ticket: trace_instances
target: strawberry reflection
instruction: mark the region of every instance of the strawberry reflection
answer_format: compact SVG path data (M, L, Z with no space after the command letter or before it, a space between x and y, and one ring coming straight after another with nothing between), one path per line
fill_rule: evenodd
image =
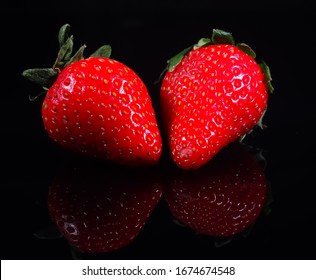
M50 214L58 229L73 247L82 252L95 253L108 252L116 250L123 247L132 242L142 229L162 195L161 187L157 180L157 176L154 169L125 169L117 167L105 166L98 162L80 161L75 163L73 162L64 167L61 171L54 179L49 190L48 201L48 207Z
M210 162L200 169L188 172L177 169L171 172L166 184L164 195L171 212L177 221L199 233L212 236L226 237L230 237L242 231L250 226L254 222L261 212L266 201L267 185L264 171L252 152L245 145L238 143L234 143L225 148Z

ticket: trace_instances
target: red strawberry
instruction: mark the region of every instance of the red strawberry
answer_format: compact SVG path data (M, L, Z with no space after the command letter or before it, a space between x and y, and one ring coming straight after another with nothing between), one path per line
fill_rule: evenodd
M155 114L147 88L136 73L125 65L108 57L111 51L110 46L104 46L95 53L90 58L84 59L82 55L85 45L71 58L72 46L72 36L67 37L69 26L65 25L61 28L59 36L61 48L53 68L43 69L31 69L24 72L24 76L49 88L42 107L42 116L45 128L49 136L64 148L82 155L110 160L121 164L134 165L157 163L160 157L162 149L162 143ZM51 86L51 81L57 77L56 81Z
M140 232L161 197L162 191L154 170L132 170L108 167L98 163L93 166L89 163L81 163L73 165L68 165L57 175L53 181L49 190L48 201L49 212L54 222L60 231L70 244L82 252L97 253L108 252L116 250L125 246L132 242Z
M199 169L189 172L179 169L173 173L172 172L164 194L169 207L174 217L181 223L189 227L202 234L214 236L232 236L242 231L253 223L262 211L266 198L266 178L263 170L250 152L243 147L240 143L236 142L227 146L223 149L207 164Z
M200 167L212 158L223 147L248 133L256 124L260 124L267 105L267 90L273 91L269 69L265 63L259 64L254 60L255 54L246 44L235 44L231 34L220 30L213 30L212 39L202 39L195 45L185 50L170 60L168 70L163 79L161 89L161 105L170 148L173 160L180 167L184 169L194 169Z

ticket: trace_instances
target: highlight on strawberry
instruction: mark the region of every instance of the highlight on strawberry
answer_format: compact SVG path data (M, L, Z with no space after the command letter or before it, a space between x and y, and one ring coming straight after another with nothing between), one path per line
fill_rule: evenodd
M47 92L42 105L42 117L45 129L50 137L62 147L70 151L83 156L105 159L120 164L132 166L155 164L159 161L162 150L162 142L150 96L145 85L141 79L133 70L122 63L110 58L111 48L108 44L101 47L87 58L84 58L83 53L87 45L83 45L73 55L73 36L69 35L70 25L65 23L59 30L58 38L60 49L56 60L51 68L38 68L25 70L22 75L26 78L42 86Z
M168 140L171 156L176 165L184 169L196 169L204 165L210 160L224 147L228 144L242 138L247 134L257 125L262 126L262 119L267 108L268 92L273 92L271 73L265 61L257 62L255 52L245 43L236 43L231 33L218 29L214 29L210 38L202 38L194 45L187 48L169 60L167 69L161 84L160 97L164 127Z

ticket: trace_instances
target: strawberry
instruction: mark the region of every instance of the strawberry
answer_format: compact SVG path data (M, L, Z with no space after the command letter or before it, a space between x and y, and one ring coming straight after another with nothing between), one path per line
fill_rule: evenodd
M127 169L110 166L106 166L99 162L92 164L90 162L78 161L75 163L68 163L54 178L49 189L48 200L48 209L53 221L57 227L69 244L82 252L91 253L95 253L110 252L124 247L131 243L139 234L161 197L162 193L161 186L157 178L155 169Z
M165 198L172 214L178 221L199 233L212 236L229 237L239 233L253 224L261 212L266 201L267 186L265 173L259 164L250 152L242 143L235 142L222 149L212 160L202 167L197 170L193 170L189 172L179 169L171 173L169 180L164 191Z
M226 145L241 138L252 130L255 125L262 125L261 121L267 105L268 92L273 90L269 68L264 62L258 64L255 59L255 54L247 44L236 44L231 34L221 30L214 29L211 39L203 38L195 45L186 49L168 61L169 65L166 73L163 78L160 91L161 107L162 112L172 158L176 165L184 169L197 169L207 162Z
M84 45L80 48L78 52L71 57L73 42L72 36L68 36L69 25L65 24L60 30L59 39L61 47L57 59L52 68L42 69L30 69L23 72L25 77L42 85L47 91L42 107L42 117L47 134L63 148L81 155L109 160L120 164L133 165L144 165L158 162L162 149L162 142L150 96L144 83L134 71L122 63L109 58L112 49L107 45L102 47L88 58L83 57Z

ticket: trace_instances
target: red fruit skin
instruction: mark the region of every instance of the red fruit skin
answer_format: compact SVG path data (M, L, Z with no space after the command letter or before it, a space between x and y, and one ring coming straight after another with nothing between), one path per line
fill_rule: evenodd
M161 186L154 172L149 170L141 172L140 170L126 170L109 167L105 168L101 165L91 165L80 162L73 165L66 166L61 172L57 174L50 186L48 197L48 207L50 215L53 221L66 240L73 246L80 251L86 253L100 253L111 252L124 247L131 243L138 235L146 223L150 215L161 198L162 192Z
M192 50L186 55L173 71L168 71L163 79L160 94L163 117L172 157L175 163L183 169L196 169L203 165L207 162L225 146L246 134L258 123L266 108L268 96L265 77L260 67L255 60L234 46L230 45L212 45Z
M162 147L162 142L151 100L146 87L142 81L133 70L121 63L108 58L88 58L71 64L61 71L56 81L48 91L42 106L42 116L45 128L49 136L64 148L84 156L93 157L110 160L120 164L129 165L144 165L157 163L161 155Z
M256 161L252 156L241 144L233 143L226 147L214 157L212 161L199 169L189 172L179 169L171 174L170 178L164 193L165 198L172 214L179 222L199 233L211 236L216 236L229 237L239 233L254 223L261 212L265 203L266 197L266 178L264 172Z

